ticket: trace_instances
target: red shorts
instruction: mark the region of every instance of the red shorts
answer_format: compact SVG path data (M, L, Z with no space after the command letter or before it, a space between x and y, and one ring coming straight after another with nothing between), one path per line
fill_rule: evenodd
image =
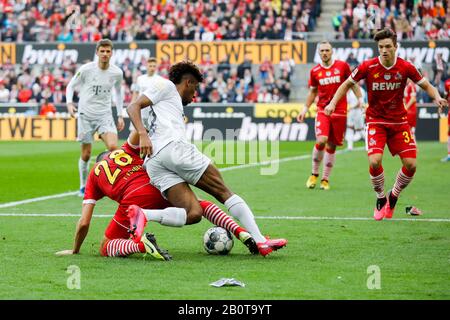
M321 136L325 136L329 142L338 146L342 146L346 129L347 117L344 115L326 116L323 112L319 112L316 117L315 124L315 130L316 138Z
M385 145L387 144L390 151L393 156L398 155L402 158L416 158L417 152L417 146L411 131L409 124L390 124L368 123L366 127L366 149L369 155L379 153L383 153Z
M109 239L116 239L120 238L124 239L128 239L130 236L128 229L130 225L129 219L126 211L131 204L135 204L144 209L163 209L172 205L169 202L163 198L160 192L156 188L151 185L146 185L146 186L134 192L123 200L119 206L113 218L105 231L105 237Z

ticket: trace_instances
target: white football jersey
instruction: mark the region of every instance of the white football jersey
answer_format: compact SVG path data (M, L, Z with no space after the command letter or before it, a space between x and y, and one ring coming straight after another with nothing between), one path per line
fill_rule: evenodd
M138 92L139 95L143 94L144 91L148 89L151 84L152 81L159 78L163 78L155 73L152 77L147 74L141 75L136 79L136 83L132 84L131 90L134 92ZM147 121L147 120L149 116L149 112L150 108L146 108L141 110L141 116L143 120Z
M143 74L145 75L141 75L136 79L136 83L132 85L132 91L137 92L140 94L141 94L146 90L148 89L153 79L163 78L155 73L153 76L148 76L148 74Z
M78 113L83 114L89 118L97 118L106 114L111 114L112 91L116 91L116 105L118 114L122 114L123 100L121 90L121 85L123 78L123 71L115 65L111 64L107 70L100 69L97 62L91 62L82 66L71 80L67 88L66 94L68 103L72 102L73 92L73 87L79 87L79 94Z
M148 89L142 93L152 101L153 105L149 107L149 117L148 122L149 136L152 142L153 148L153 152L152 156L156 155L162 148L171 142L180 140L187 141L182 100L180 95L177 90L175 84L169 80L161 77L158 77L151 80Z

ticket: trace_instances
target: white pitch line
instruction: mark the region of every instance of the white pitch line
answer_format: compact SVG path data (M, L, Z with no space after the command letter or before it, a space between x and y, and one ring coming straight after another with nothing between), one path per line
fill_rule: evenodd
M239 165L218 169L222 172L229 171L246 168L261 166L277 163L279 163L297 160L303 160L311 158L310 154L305 155L290 157L269 161ZM29 203L42 201L64 197L69 196L76 195L79 191L72 191L70 192L64 193L46 196L34 198L18 201L0 204L0 208L14 207L20 205ZM364 147L359 147L354 149L355 151L364 150ZM345 150L340 150L335 153L341 154L345 152Z
M64 197L72 195L76 195L78 191L70 191L72 192L68 192L59 194L34 198L18 201L1 204L0 203L0 208L14 207L15 206L29 203L41 201L58 198Z
M277 163L281 163L296 160L303 160L310 159L312 155L309 154L305 155L289 157L288 157L280 159L255 163L246 164L233 166L219 169L220 172L228 171L245 168L260 166L268 165ZM340 150L336 151L336 155L337 154L347 153L347 150ZM360 151L366 149L363 147L358 147L353 149L355 151Z
M259 219L276 220L340 220L361 221L374 221L374 218L362 217L329 217L307 216L255 216ZM388 220L397 221L404 221L425 222L450 222L450 219L442 218L393 218Z
M374 221L374 218L364 217L330 217L308 216L255 216L255 218L265 220L309 220L313 221L328 220L337 220L360 221ZM45 214L34 214L12 213L0 213L0 217L80 217L80 214L62 213L57 213L53 214L49 213ZM394 218L390 221L400 221L423 222L450 222L450 219L440 218ZM114 215L102 214L94 214L93 217L98 218L112 218Z

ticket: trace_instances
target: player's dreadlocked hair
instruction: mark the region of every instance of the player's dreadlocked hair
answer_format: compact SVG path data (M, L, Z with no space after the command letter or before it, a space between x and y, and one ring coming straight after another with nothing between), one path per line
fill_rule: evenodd
M182 61L171 66L170 70L169 71L169 80L173 82L174 84L178 84L181 83L183 77L188 74L192 75L199 83L203 81L203 76L200 70L199 69L193 62L189 61Z
M96 163L101 161L106 155L110 153L110 152L111 151L107 150L102 152L96 157Z
M394 46L396 45L397 41L397 36L395 32L391 29L389 28L385 28L375 33L375 34L373 39L377 42L379 42L381 40L390 38L393 42Z

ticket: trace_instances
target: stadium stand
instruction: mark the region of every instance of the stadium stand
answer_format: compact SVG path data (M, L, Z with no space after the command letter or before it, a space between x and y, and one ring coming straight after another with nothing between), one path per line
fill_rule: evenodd
M152 40L198 40L202 41L221 40L281 39L286 40L298 39L302 32L313 30L320 12L321 0L263 1L257 3L250 1L227 1L219 0L190 2L180 1L167 1L163 3L156 1L74 1L31 1L15 2L7 0L0 0L0 42L43 42L56 41L65 43L72 42L94 42L102 38L109 38L115 41ZM241 65L231 65L226 58L222 61L208 61L206 55L200 64L207 80L200 90L198 97L198 102L289 102L291 90L291 78L293 74L293 62L286 58L276 67L268 60L259 66L247 61ZM54 103L65 102L65 87L79 66L67 59L62 65L48 64L43 66L26 64L12 65L4 62L0 71L0 99L12 102L40 102L44 99ZM126 104L131 98L131 86L137 77L145 71L145 67L134 65L129 61L125 61L120 67L124 70L125 83L123 88ZM166 76L170 61L159 61L159 74Z
M372 30L388 27L396 31L399 40L448 40L450 37L450 17L449 13L450 1L446 0L442 1L429 0L417 1L409 1L403 0L399 1L391 0L346 0L343 9L333 17L332 22L335 31L340 33L339 39L369 39L372 35Z
M296 38L299 32L312 31L320 14L320 0L298 0L276 1L264 0L257 2L249 0L208 0L192 2L173 0L166 1L144 0L120 1L116 0L40 1L22 1L0 0L0 41L9 42L37 41L88 42L97 41L102 38L109 38L114 41L153 40L201 40L205 41L235 39L276 39L291 40Z

